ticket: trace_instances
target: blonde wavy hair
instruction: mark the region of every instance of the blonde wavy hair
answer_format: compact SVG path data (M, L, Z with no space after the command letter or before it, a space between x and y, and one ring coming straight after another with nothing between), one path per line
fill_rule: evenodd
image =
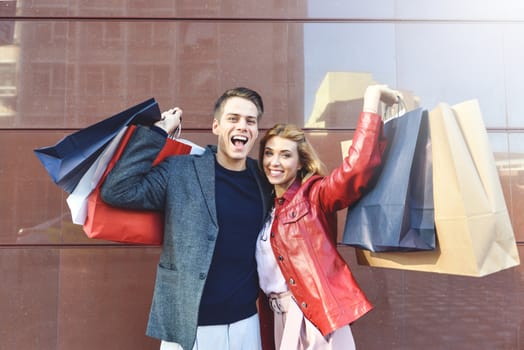
M313 175L318 175L325 176L327 172L326 166L323 163L318 156L316 151L306 138L303 130L297 127L296 125L287 123L289 124L277 124L267 131L260 141L259 156L259 165L263 170L263 161L265 148L268 141L272 138L277 136L296 142L300 165L303 167L298 171L297 175L303 182Z

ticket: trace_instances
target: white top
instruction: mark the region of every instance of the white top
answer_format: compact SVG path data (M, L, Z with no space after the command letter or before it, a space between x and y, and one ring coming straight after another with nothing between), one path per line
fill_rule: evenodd
M264 226L259 234L256 247L256 255L257 267L259 278L259 283L261 288L265 294L286 292L288 289L285 279L280 269L270 244L271 234L271 229L274 219L274 215L275 209L273 208L271 212L270 217L265 223Z

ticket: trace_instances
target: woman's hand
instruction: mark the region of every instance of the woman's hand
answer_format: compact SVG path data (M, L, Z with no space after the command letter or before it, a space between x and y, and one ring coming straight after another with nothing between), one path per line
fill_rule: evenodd
M378 111L380 102L385 103L388 107L398 102L398 98L402 98L402 94L398 91L390 88L386 85L372 85L367 87L364 97L363 110L364 112L377 113Z
M163 129L169 135L173 134L179 126L181 122L183 112L180 108L176 107L162 113L161 120L157 121L154 125Z

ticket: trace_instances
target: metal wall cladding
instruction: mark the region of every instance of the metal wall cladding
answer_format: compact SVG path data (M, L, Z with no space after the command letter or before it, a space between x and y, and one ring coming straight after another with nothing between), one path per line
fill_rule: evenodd
M306 134L330 169L341 162L340 141L352 138L366 85L382 82L402 90L409 105L433 108L440 101L455 103L471 98L479 98L522 259L523 255L524 223L519 211L524 200L523 153L524 117L520 95L522 77L522 5L515 0L496 6L487 2L445 2L373 1L360 4L314 0L269 2L253 1L0 1L0 277L0 349L158 349L159 341L144 336L160 248L91 240L71 221L64 192L54 185L33 153L34 148L51 145L69 133L99 121L148 98L155 97L163 110L176 106L184 108L183 137L203 145L217 142L211 131L213 104L220 93L233 86L247 86L258 90L264 98L265 114L260 122L261 134L276 122L291 122L306 128ZM474 278L358 266L353 248L342 246L338 248L376 309L352 325L357 348L405 350L431 349L524 349L523 267L519 266L481 278ZM339 212L339 239L346 212ZM257 157L258 144L250 154Z

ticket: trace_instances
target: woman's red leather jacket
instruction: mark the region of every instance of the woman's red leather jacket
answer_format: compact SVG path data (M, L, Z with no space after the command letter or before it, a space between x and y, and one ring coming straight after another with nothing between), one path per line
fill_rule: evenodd
M275 199L275 218L271 232L271 240L272 248L293 297L306 317L325 335L343 326L352 323L373 308L355 280L350 269L338 252L336 246L337 225L336 212L351 205L361 197L366 187L376 173L375 169L380 165L385 143L382 132L383 124L380 115L362 112L351 146L341 165L325 177L313 176L301 184L299 179L286 191L283 197Z

